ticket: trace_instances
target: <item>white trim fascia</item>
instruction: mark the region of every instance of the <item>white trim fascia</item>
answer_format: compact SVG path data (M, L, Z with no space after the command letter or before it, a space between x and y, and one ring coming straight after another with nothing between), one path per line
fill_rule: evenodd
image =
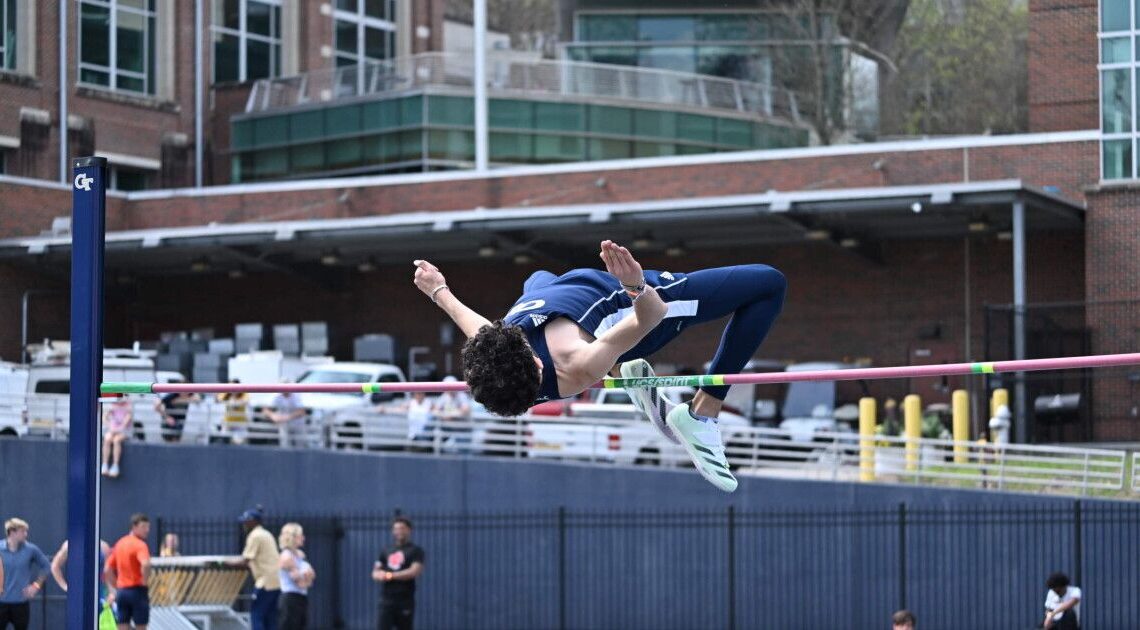
M243 194L277 194L285 192L389 186L530 176L546 176L577 173L602 173L613 170L629 170L804 159L839 156L1011 146L1020 146L1099 141L1100 131L1090 130L1007 135L959 136L949 138L927 139L784 149L771 149L696 155L597 161L550 165L506 167L479 174L472 171L455 171L417 174L379 175L225 185L200 188L183 188L130 192L127 199L134 201Z
M706 208L710 209L755 206L768 206L767 213L779 213L778 205L789 207L793 204L830 201L917 197L936 198L951 198L956 194L1028 191L1076 207L1084 207L1058 195L1027 186L1018 179L979 182L805 191L769 191L764 193L700 198L684 198L603 204L584 204L538 207L519 207L489 210L482 207L470 210L413 212L388 215L333 219L315 219L269 222L202 225L107 232L106 243L140 241L149 247L159 246L163 240L209 236L256 234L272 235L273 240L292 240L300 233L316 231L346 231L382 227L422 226L428 233L442 223L449 225L470 222L521 219L546 219L564 217L579 217L586 222L597 212L604 210L611 216L654 211L672 211ZM0 247L47 247L71 244L71 237L28 236L0 239ZM59 183L53 187L68 188Z
M152 171L158 171L161 167L161 161L157 159L143 157L100 150L95 151L96 156L106 158L110 165L122 166Z

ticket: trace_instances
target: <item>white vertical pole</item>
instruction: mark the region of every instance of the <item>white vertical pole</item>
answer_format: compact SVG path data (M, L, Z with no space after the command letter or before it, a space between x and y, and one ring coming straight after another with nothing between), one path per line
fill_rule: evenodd
M59 109L60 113L59 126L59 156L60 178L61 182L68 183L70 170L70 162L68 152L68 94L69 88L67 68L67 50L68 32L67 9L69 2L63 1L56 4L59 8L59 35ZM35 10L34 4L27 10Z
M1014 202L1012 210L1013 260L1014 359L1021 360L1026 358L1025 306L1026 302L1026 236L1025 203L1020 199ZM1015 374L1015 390L1014 409L1015 413L1014 430L1016 442L1026 443L1030 440L1027 422L1027 402L1024 371Z
M486 0L473 0L474 25L474 97L475 169L480 172L486 171L488 167L488 113L486 67Z
M195 27L194 31L195 85L194 91L195 107L195 187L200 188L203 184L203 52L202 47L203 25L203 13L202 0L195 0Z

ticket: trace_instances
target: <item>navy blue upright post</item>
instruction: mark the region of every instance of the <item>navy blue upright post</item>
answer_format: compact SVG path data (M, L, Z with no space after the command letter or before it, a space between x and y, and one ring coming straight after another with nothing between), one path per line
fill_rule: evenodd
M99 386L102 378L103 316L103 290L106 159L96 157L86 157L73 160L73 211L72 216L70 416L68 474L68 532L69 549L66 578L69 586L67 598L67 625L69 630L91 630L97 627L99 558L98 535L99 487Z

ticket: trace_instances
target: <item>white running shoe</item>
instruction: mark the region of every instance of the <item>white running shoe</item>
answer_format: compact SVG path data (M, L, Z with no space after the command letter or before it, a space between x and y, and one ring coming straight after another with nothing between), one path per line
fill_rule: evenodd
M638 410L647 417L653 426L670 442L679 444L680 442L666 423L665 416L668 412L665 401L660 395L656 387L626 387L625 390ZM622 378L650 378L655 376L653 369L644 359L636 359L622 364L620 368Z
M718 423L715 419L702 417L698 420L690 414L688 402L676 406L667 415L666 422L690 456L698 472L708 481L718 488L726 492L732 492L737 488L738 482L730 472Z

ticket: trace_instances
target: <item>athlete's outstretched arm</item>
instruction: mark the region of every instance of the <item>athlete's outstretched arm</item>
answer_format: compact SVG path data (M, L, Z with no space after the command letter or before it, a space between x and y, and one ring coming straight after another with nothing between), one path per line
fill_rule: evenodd
M622 355L634 347L662 321L667 312L667 307L654 288L645 285L644 274L641 266L627 249L607 240L602 242L600 255L610 273L615 276L624 287L641 287L642 292L634 301L633 317L627 317L601 335L593 342L585 345L576 351L572 361L575 372L599 379L606 375Z
M435 302L454 322L468 338L474 337L483 326L491 324L488 320L465 305L452 293L439 269L426 260L414 260L416 268L414 279L415 285Z

